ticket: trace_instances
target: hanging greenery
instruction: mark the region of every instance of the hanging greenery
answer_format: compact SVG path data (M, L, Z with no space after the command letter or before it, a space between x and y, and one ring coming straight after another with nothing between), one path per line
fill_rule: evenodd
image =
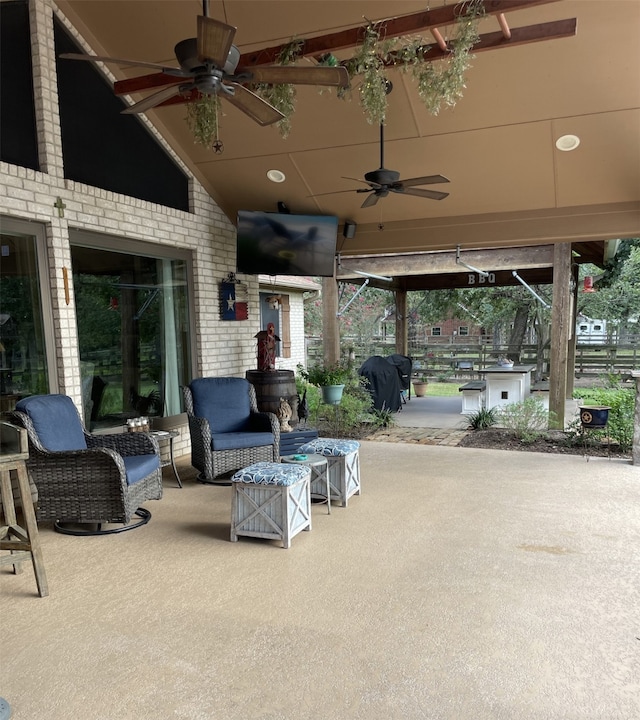
M202 95L197 101L187 103L186 107L187 115L187 124L194 137L194 142L198 143L210 149L218 139L218 119L220 111L220 101L217 95Z
M291 129L291 117L295 109L296 91L295 86L291 84L273 84L259 83L254 86L254 91L261 97L272 105L283 114L284 118L276 124L283 138L288 137ZM294 39L282 49L277 58L277 63L284 66L293 64L301 56L304 43L302 39Z
M370 23L364 30L364 36L362 44L358 47L355 55L345 63L349 78L362 77L359 87L360 101L368 121L373 124L384 124L387 102L387 83L384 60L389 51L388 47L384 47L381 38L381 27ZM348 96L349 89L339 89L338 96L344 98Z
M352 83L361 77L359 87L360 101L368 121L373 124L384 124L387 104L386 91L387 82L386 71L387 66L397 67L413 76L418 85L418 92L428 111L434 115L438 113L442 105L453 106L462 95L465 84L464 76L472 58L470 52L479 38L478 31L479 20L485 13L483 0L470 0L461 5L455 24L454 37L448 42L449 54L439 62L425 61L425 55L431 47L422 37L403 37L384 40L385 23L369 24L365 29L363 41L352 58L344 63ZM349 89L338 94L344 97L348 96Z

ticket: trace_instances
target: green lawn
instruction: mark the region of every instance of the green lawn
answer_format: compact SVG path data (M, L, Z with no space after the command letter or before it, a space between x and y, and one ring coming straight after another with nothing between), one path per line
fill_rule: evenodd
M426 396L455 396L459 395L459 387L465 384L466 380L462 380L454 382L428 382Z

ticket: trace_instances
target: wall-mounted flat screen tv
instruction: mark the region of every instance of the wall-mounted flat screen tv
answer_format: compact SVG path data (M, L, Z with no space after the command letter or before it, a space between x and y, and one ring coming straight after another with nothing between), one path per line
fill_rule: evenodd
M237 229L237 272L252 275L258 274L304 276L333 276L337 240L338 220L335 216L300 215L254 211L239 211Z

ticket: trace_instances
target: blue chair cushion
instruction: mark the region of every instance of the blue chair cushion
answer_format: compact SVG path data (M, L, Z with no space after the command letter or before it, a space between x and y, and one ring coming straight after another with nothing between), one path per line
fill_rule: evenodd
M193 397L194 413L197 417L204 417L209 423L212 434L223 433L235 433L249 430L250 414L249 382L245 379L239 378L215 377L217 378L199 378L192 381L189 386Z
M154 454L152 455L128 456L123 456L123 459L126 471L126 479L128 485L132 485L146 477L158 469L160 465L160 461L158 455Z
M57 394L37 395L27 397L19 401L16 405L16 409L28 415L43 446L50 451L86 450L87 446L82 425L76 407L68 396Z
M274 438L273 433L265 432L229 432L227 433L218 433L212 434L212 450L217 451L249 448L272 445L274 444Z
M236 472L231 478L232 482L267 485L286 486L293 485L310 476L310 471L309 467L299 465L295 465L280 463L258 462Z
M298 453L319 454L328 457L337 457L349 455L354 452L358 451L360 444L358 441L354 440L323 438L322 437L299 446Z

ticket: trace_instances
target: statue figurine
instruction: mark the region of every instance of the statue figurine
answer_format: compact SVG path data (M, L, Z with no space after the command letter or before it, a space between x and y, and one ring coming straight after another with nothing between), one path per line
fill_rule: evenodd
M299 420L303 421L306 426L306 421L309 415L309 408L307 398L307 390L305 386L304 393L301 399L299 395L297 396L298 402L298 408L297 406Z
M263 371L270 371L275 370L276 364L276 342L281 339L275 333L275 328L274 323L270 322L267 326L267 330L258 332L255 337L258 339L258 370Z
M290 405L286 399L280 396L280 404L276 412L276 416L279 420L281 432L292 432L293 428L288 424L292 416L292 410Z

